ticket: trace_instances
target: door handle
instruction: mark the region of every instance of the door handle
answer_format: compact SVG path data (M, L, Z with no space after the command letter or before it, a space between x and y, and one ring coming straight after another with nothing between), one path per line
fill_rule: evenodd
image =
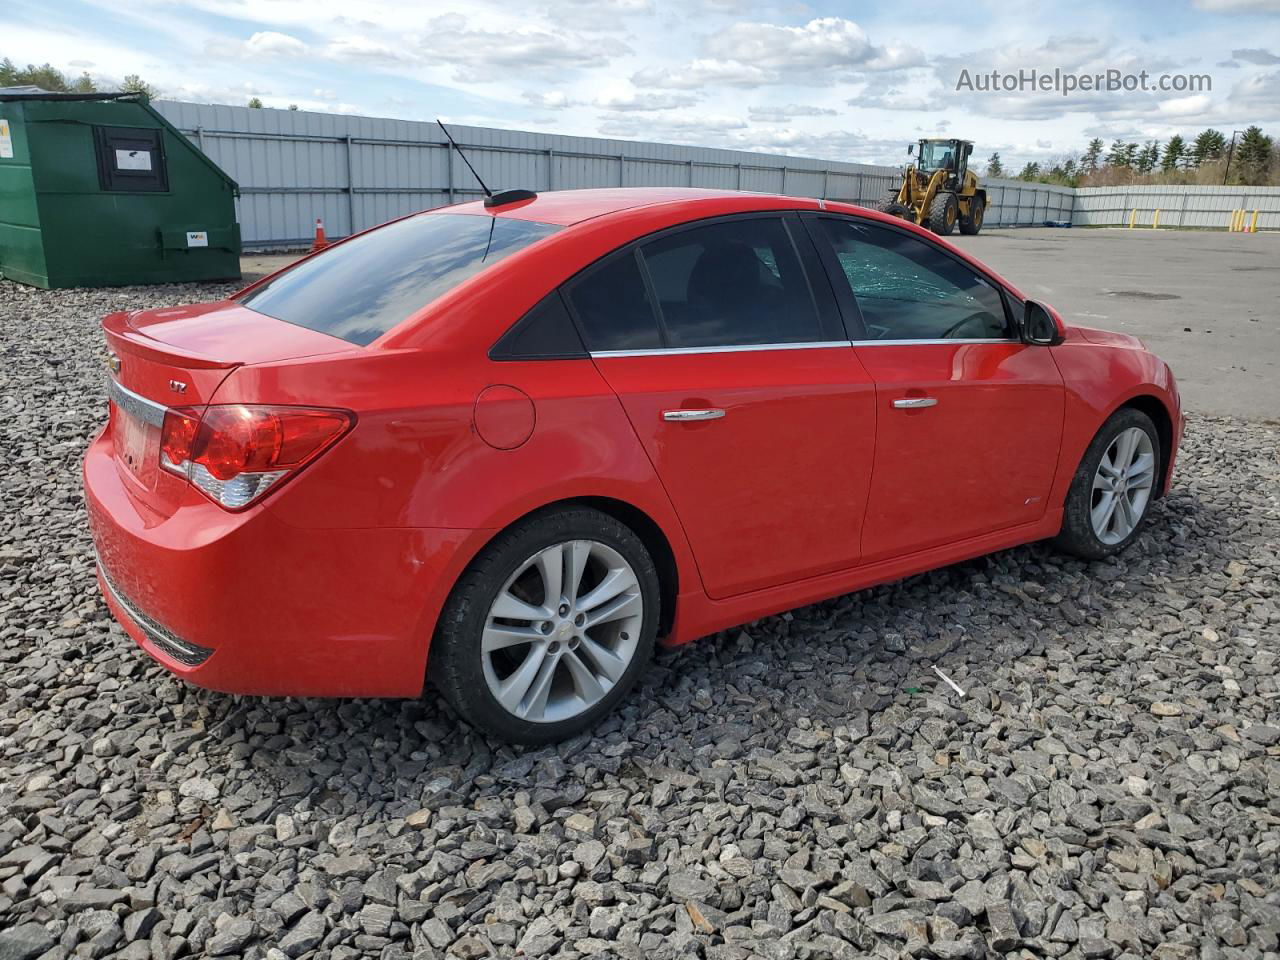
M686 422L721 419L725 416L725 410L717 408L697 409L680 409L667 410L662 413L663 421L680 422Z
M918 409L936 406L938 401L935 397L908 397L894 400L892 404L895 409Z

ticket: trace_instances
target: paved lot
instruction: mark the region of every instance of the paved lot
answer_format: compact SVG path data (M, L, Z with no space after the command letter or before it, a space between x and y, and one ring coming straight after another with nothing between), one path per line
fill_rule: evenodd
M1116 561L1087 565L1033 545L763 620L658 657L636 692L590 736L542 751L516 751L467 731L429 694L421 701L296 701L225 697L187 687L153 666L111 622L97 594L76 467L105 410L96 317L111 309L211 299L229 287L183 287L47 293L0 283L0 502L0 954L4 958L236 956L354 958L525 956L656 958L1124 958L1255 960L1280 951L1280 461L1280 430L1267 424L1193 415L1174 496L1160 504L1140 540ZM965 691L961 698L932 670L936 665ZM1028 241L990 236L993 250Z
M986 262L1030 296L1041 298L1060 309L1070 322L1139 335L1174 368L1190 411L1280 422L1280 233L1232 234L1217 232L1086 229L1021 228L985 231L976 237L953 236L952 242ZM287 265L293 256L247 256L242 263L246 279L254 279Z
M1030 296L1041 298L1058 308L1069 321L1140 336L1175 369L1187 407L1198 412L1280 421L1280 233L1230 234L1223 232L1026 228L988 231L973 237L954 236L956 244L989 264Z

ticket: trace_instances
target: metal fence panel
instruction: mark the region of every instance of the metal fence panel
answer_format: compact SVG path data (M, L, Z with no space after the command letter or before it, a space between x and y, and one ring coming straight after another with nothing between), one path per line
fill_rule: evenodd
M1246 211L1246 222L1252 226L1254 210L1258 213L1257 230L1280 229L1280 187L1208 186L1123 186L1080 188L1075 191L1075 223L1088 226L1128 225L1132 219L1136 226L1151 227L1158 209L1160 227L1214 229L1227 229L1234 211L1241 209Z
M480 196L480 186L434 124L380 118L164 101L153 105L240 183L239 219L246 248L270 249L310 243L315 218L323 219L330 237L341 237L411 212ZM453 126L452 131L490 188L525 187L538 190L628 186L692 186L828 198L870 205L888 195L901 177L898 168L709 148ZM1071 190L1016 181L985 181L989 196L988 223L994 226L1027 224L1072 217Z

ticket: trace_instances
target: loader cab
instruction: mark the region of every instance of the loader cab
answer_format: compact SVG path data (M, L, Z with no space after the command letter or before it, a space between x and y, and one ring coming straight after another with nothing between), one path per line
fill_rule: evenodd
M956 139L921 139L918 144L918 168L921 173L931 174L941 169L949 170L958 182L963 182L969 157L973 148L973 142Z

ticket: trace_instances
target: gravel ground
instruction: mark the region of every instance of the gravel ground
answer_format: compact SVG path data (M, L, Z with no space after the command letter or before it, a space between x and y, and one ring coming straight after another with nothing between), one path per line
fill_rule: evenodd
M105 412L96 317L117 306L209 299L225 287L47 293L0 283L2 512L0 519L0 957L356 956L883 957L1280 957L1280 723L1276 667L1280 644L1280 465L1275 427L1193 417L1176 488L1133 549L1111 563L1083 564L1034 545L778 616L660 655L638 690L592 737L533 752L509 749L462 728L435 700L328 702L233 698L187 688L151 664L111 622L96 593L76 467L88 437ZM932 671L935 664L966 691L962 698Z

